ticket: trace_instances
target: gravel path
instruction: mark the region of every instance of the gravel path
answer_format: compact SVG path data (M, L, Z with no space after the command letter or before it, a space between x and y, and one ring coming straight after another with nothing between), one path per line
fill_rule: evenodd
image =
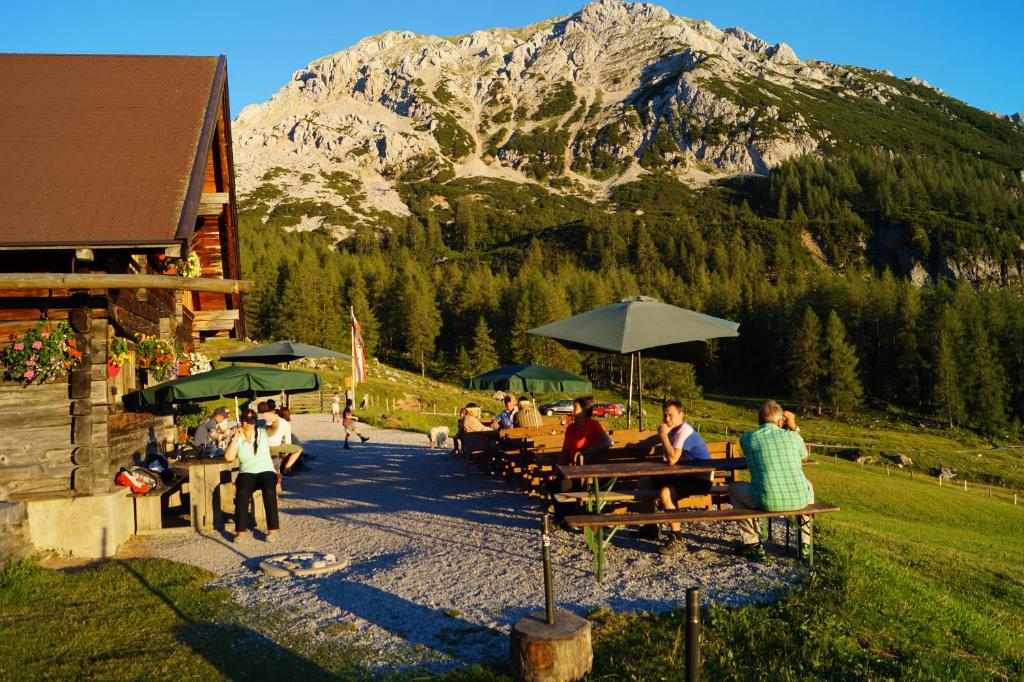
M505 655L509 627L527 612L544 608L538 503L501 480L478 473L464 475L462 462L445 450L429 450L424 435L366 427L372 441L342 450L340 428L328 415L296 415L293 428L317 459L300 475L284 482L280 541L273 545L261 541L262 535L234 545L225 533L156 536L146 542L149 554L203 567L221 575L212 584L230 588L239 603L255 611L282 610L289 614L289 627L317 643L337 638L366 645L367 665L380 671L419 667L435 670ZM725 524L687 526L690 554L666 558L655 553L653 543L635 539L629 531L619 531L606 554L606 583L593 579L591 558L581 536L558 531L552 538L556 598L560 607L582 614L599 606L621 611L667 611L683 605L686 587L700 586L704 600L730 605L774 599L800 578L800 569L790 558L757 565L734 557L735 530ZM321 577L271 578L258 573L258 562L267 555L300 550L330 552L350 558L349 568Z

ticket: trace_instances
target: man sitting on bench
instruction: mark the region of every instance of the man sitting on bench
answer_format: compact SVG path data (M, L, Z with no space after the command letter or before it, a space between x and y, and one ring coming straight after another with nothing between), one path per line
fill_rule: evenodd
M670 465L675 465L680 461L690 461L711 460L711 456L702 438L685 419L685 409L680 401L670 400L663 404L663 422L659 425L658 432L663 451L663 458ZM710 492L713 482L713 474L694 474L690 475L672 475L655 477L652 482L654 489L659 491L659 500L663 510L676 510L676 500L694 495L706 495ZM687 551L679 523L672 523L670 536L667 542L658 547L658 552L663 555L670 555Z
M758 410L759 429L742 435L740 443L749 468L751 481L734 483L729 486L729 497L733 507L783 512L801 509L814 502L813 488L804 475L802 461L806 454L806 448L793 413L784 411L776 401L769 400ZM738 551L740 555L751 559L764 560L767 556L761 542L758 520L737 521L742 543ZM800 516L802 552L809 542L808 517Z

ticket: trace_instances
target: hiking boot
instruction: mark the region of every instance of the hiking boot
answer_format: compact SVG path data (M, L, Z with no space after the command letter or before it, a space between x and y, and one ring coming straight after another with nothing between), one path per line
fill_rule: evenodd
M667 542L659 546L657 550L658 553L665 556L685 553L687 549L686 543L682 537L672 534L669 538Z
M366 442L370 440L371 439L367 436L362 436L361 434L360 438L361 442L365 443Z
M761 543L742 544L737 550L737 554L742 557L754 561L765 561L768 559L766 551Z

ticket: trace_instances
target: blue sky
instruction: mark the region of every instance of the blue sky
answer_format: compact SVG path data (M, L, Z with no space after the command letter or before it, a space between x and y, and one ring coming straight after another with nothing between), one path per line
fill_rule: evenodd
M38 0L6 4L0 23L0 50L14 52L181 54L227 54L233 111L268 98L297 70L318 57L343 49L365 36L396 28L449 36L497 26L513 27L575 11L583 0L518 0L512 3L460 0L448 2L394 0L321 2L317 0L298 2L198 2L183 0L177 3ZM787 0L780 2L755 1L668 0L658 3L678 15L707 19L719 27L740 26L771 42L787 41L800 57L892 70L900 77L917 76L978 108L1006 113L1024 111L1024 75L1021 32L1024 27L1024 0L931 1L865 0L858 2Z

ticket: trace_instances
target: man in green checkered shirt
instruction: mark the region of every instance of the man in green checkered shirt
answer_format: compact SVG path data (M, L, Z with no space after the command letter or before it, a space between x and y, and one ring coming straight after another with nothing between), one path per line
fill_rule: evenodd
M801 509L813 502L813 488L804 475L802 461L806 456L806 448L792 413L784 411L776 401L768 401L758 410L759 428L742 436L740 443L750 471L751 482L732 483L729 488L730 501L735 509L751 508L772 511L789 511ZM760 543L759 520L738 521L742 544L739 554L752 558L762 558L766 555ZM800 517L801 544L805 546L809 543L808 517Z

